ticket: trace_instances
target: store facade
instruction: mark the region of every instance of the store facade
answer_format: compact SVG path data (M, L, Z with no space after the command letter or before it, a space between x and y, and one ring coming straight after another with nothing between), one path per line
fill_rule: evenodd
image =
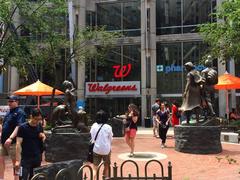
M144 125L144 117L151 116L151 107L156 97L160 97L161 99L170 103L174 100L178 100L181 104L182 95L185 85L185 79L186 73L182 65L191 60L199 71L203 69L202 57L205 53L206 47L200 36L196 31L198 25L203 23L215 21L213 17L209 15L215 11L218 4L221 4L222 0L117 0L68 0L69 22L69 33L71 39L74 33L74 27L101 26L105 26L107 30L121 32L124 36L116 41L115 47L111 49L104 62L101 62L97 59L93 59L85 64L79 64L73 63L71 71L72 77L76 85L78 99L85 102L88 113L93 115L99 109L104 108L113 116L125 113L129 103L134 103L139 107L141 114L141 120L139 124ZM12 66L3 77L0 77L0 91L4 95L17 89L19 81L17 70ZM226 69L232 74L239 76L240 66L232 61L225 66L218 62L214 64L218 69L219 74L223 74ZM220 92L217 97L219 104L217 110L220 116L224 116L226 105L224 92ZM231 92L230 105L236 108L236 95L240 96L239 92Z
M95 113L98 109L103 108L110 112L111 117L126 112L129 103L135 103L140 108L141 114L141 124L144 125L144 117L151 116L151 105L157 96L170 103L174 100L178 100L181 104L181 99L185 84L185 72L183 66L186 62L191 61L195 64L197 69L201 71L204 67L201 59L207 46L202 42L202 38L196 33L196 29L199 24L214 21L210 14L214 12L218 2L215 0L147 0L108 0L88 1L80 0L80 6L75 6L75 8L80 7L76 12L80 14L84 6L85 16L85 22L82 21L82 25L87 26L106 26L107 30L121 32L124 36L110 52L104 63L99 62L95 59L85 65L84 69L85 75L83 80L78 81L78 86L85 87L77 94L86 100L87 109L91 114ZM106 93L103 90L107 83L112 88L120 88L128 85L132 85L136 82L136 91L116 90L115 93ZM116 77L116 73L117 69L113 67L118 67L122 76ZM213 64L218 67L218 63ZM78 18L78 24L81 23Z

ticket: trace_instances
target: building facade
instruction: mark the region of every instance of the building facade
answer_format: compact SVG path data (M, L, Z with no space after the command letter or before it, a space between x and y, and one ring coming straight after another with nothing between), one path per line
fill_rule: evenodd
M181 103L185 82L186 73L182 67L186 62L191 61L195 64L198 70L202 70L204 67L201 59L207 47L203 42L201 37L197 32L197 26L202 23L211 22L215 20L209 15L215 11L221 0L119 0L68 0L69 22L69 28L70 40L73 36L74 28L76 25L80 28L90 26L105 26L108 31L117 31L125 36L117 40L115 47L111 49L104 63L100 63L97 59L93 59L85 64L72 63L72 77L77 86L77 91L78 99L85 101L87 112L93 115L98 109L103 108L110 112L111 116L122 114L126 111L129 103L134 103L140 108L141 116L141 120L139 124L144 125L144 117L151 116L151 105L157 97L170 103L175 99ZM220 115L224 116L226 107L225 104L224 92L220 92L218 96L219 106L218 110ZM219 74L225 73L226 67L222 63L215 62L215 65L218 69ZM228 66L231 73L235 74L235 65L232 61ZM236 106L235 96L235 92L232 92L232 107ZM12 78L13 82L16 82L17 78ZM12 90L16 89L12 84Z
M144 117L151 116L151 105L157 96L170 103L174 100L178 100L181 104L182 94L185 84L185 72L182 65L191 60L199 71L205 67L202 64L201 59L204 54L206 47L200 36L196 31L198 25L203 23L215 21L210 15L214 12L219 1L213 0L144 0L80 0L69 3L69 9L71 10L72 18L70 22L77 23L79 27L92 26L104 26L110 31L116 31L121 33L125 36L115 44L116 45L109 54L104 64L100 64L96 58L83 66L79 66L75 73L78 80L78 97L86 100L87 108L90 113L94 113L97 109L105 108L114 116L125 112L129 103L135 103L140 107L142 120L141 124L143 125ZM102 89L106 84L114 86L121 86L138 84L135 92L128 93L119 90L114 93L102 93ZM131 66L131 70L128 75L117 79L114 75L116 68L113 67L119 66L120 70L129 69L128 66ZM214 63L220 69L225 69L220 64ZM89 88L95 86L95 90ZM92 90L91 94L88 90Z

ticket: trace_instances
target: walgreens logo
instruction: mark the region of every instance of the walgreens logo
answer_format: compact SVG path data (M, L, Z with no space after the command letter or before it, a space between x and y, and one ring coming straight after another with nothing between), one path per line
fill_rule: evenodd
M140 82L138 81L125 81L123 82L87 82L86 85L86 96L93 96L110 95L140 95Z

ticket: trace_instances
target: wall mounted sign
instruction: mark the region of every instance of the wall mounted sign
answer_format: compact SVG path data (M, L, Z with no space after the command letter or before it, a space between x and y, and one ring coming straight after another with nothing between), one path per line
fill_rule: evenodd
M102 96L111 95L115 96L128 95L140 95L140 81L117 81L113 82L86 82L85 87L86 92L85 93L86 96Z
M118 65L114 65L113 67L115 70L113 76L116 78L122 78L128 76L131 70L132 66L131 64L126 64L128 65L122 65L124 66Z
M169 73L176 72L182 72L184 69L184 67L179 65L175 65L174 64L167 66L161 65L157 65L157 72L163 72L167 74ZM196 70L201 71L206 68L204 65L197 65L195 66Z

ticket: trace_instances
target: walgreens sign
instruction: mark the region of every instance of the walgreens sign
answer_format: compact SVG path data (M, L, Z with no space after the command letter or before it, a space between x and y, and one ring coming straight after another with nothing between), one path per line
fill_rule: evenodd
M127 95L140 95L140 81L124 81L122 82L86 82L85 88L86 90L86 96L101 96L112 95L116 96Z

